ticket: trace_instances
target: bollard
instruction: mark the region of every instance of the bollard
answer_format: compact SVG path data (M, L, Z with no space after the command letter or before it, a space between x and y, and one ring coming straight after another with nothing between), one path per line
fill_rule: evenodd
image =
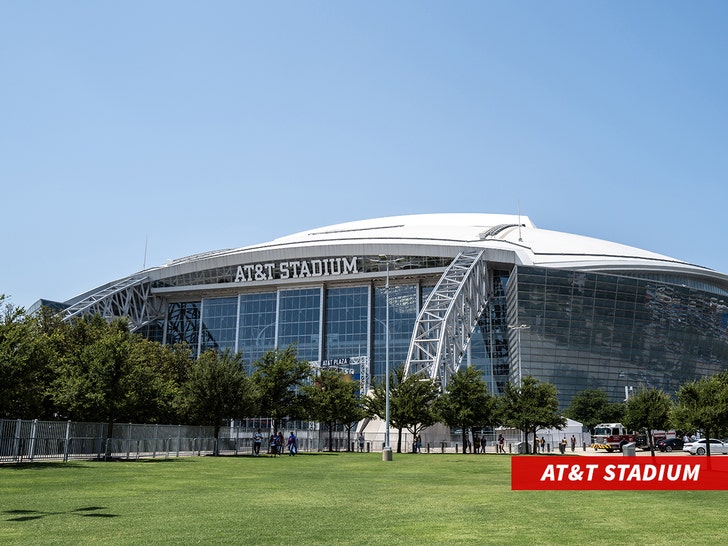
M510 443L509 442L508 447L509 454L512 453L512 444Z
M455 452L457 455L458 451L458 445L456 442L455 447Z
M586 451L586 442L583 442L583 451Z
M366 445L366 450L368 454L370 451L370 442L367 442Z
M445 442L441 442L441 451L444 455L445 451Z
M429 455L430 451L430 445L429 441L426 445L426 451Z

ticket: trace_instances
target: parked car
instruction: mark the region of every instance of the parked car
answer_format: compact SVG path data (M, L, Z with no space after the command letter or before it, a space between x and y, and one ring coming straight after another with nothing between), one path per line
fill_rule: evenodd
M688 452L692 455L705 455L707 451L706 446L706 439L703 438L683 445L683 451ZM711 454L728 454L728 444L727 444L717 439L710 438L710 450Z
M674 450L679 450L683 449L684 441L680 438L670 438L666 439L662 439L657 442L656 446L660 451L665 452L671 452Z

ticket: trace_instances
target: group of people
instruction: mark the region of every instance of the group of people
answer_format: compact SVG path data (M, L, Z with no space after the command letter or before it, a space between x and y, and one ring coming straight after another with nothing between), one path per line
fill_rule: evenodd
M570 440L571 441L567 442L566 436L563 436L562 440L560 441L559 446L560 453L565 454L567 446L570 442L571 450L574 453L576 445L576 439L574 435L572 435ZM542 440L543 443L543 437Z
M480 437L474 436L472 444L468 438L465 439L466 443L463 452L466 453L471 452L476 454L480 453L485 454L487 445L487 439L485 435ZM504 445L505 445L505 439L501 433L495 443L497 453L506 453Z
M485 436L479 437L474 435L472 444L469 439L466 439L466 444L464 452L471 452L476 454L481 453L485 454L486 452L487 440Z
M292 430L286 442L282 433L280 432L271 434L269 441L269 449L268 453L274 456L281 456L285 445L287 447L289 456L296 456L298 449L298 442L295 434ZM486 447L487 443L485 435L479 438L477 436L473 438L473 445L468 438L464 452L482 453L486 453ZM259 456L263 440L264 439L260 428L254 433L253 440L253 456ZM573 435L568 443L565 435L559 443L559 449L561 453L565 453L568 444L570 443L571 451L575 451L576 443L576 437ZM506 453L505 446L505 437L500 433L495 443L496 443L496 453ZM414 439L413 444L413 452L417 453L421 453L422 443L421 436L417 435ZM359 451L363 453L365 441L364 436L361 432L357 438L358 442ZM543 435L537 443L541 453L545 453L546 447L545 439Z
M281 456L285 445L287 446L289 456L296 456L298 449L297 437L292 430L286 442L282 433L280 430L277 434L275 433L271 434L269 441L269 448L268 453L274 456ZM254 433L253 440L253 456L259 456L262 445L263 436L260 428Z

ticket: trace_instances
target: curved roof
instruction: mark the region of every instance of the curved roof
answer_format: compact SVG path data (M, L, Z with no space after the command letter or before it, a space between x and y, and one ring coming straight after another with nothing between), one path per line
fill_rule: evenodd
M471 213L449 213L396 216L356 221L317 228L278 238L270 242L251 246L232 252L297 248L324 245L341 247L355 244L378 245L389 243L409 246L474 247L510 251L516 257L505 261L528 265L599 268L622 267L650 267L709 272L713 271L674 258L630 246L589 237L537 228L527 216Z
M285 236L263 243L240 248L206 252L169 261L164 266L151 268L129 277L145 276L153 280L220 267L272 260L349 255L389 255L454 257L465 248L485 248L487 260L494 263L524 265L592 271L640 271L698 277L728 289L728 275L667 256L630 246L594 238L538 228L527 216L500 214L462 213L442 213L395 216L355 221L316 228ZM73 301L88 295L92 291L68 301Z

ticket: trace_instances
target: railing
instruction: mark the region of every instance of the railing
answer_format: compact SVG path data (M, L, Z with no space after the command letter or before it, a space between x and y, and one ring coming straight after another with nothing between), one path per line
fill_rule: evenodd
M248 426L221 428L219 438L215 438L213 427L174 425L115 423L110 439L107 433L108 425L104 423L87 423L68 421L10 420L0 419L0 462L30 462L56 460L60 461L98 459L106 458L132 460L143 458L163 458L210 455L216 452L226 455L243 455L252 453L254 429ZM345 432L337 431L332 434L332 445L329 446L328 430L297 430L298 451L345 451L354 448L354 439L349 443ZM267 454L270 448L265 437L260 451ZM286 444L288 432L284 431L283 453L287 453Z

